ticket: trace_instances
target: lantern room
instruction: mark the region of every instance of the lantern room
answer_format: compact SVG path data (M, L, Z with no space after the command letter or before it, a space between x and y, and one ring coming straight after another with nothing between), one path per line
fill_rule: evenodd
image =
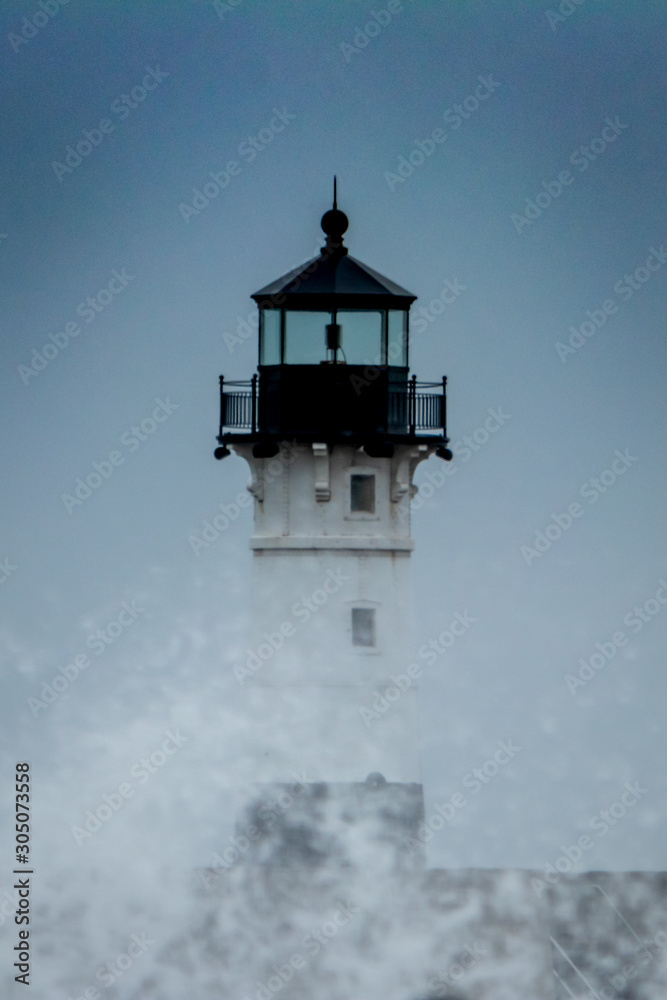
M334 205L320 221L327 240L319 256L263 287L251 296L259 308L259 348L258 371L249 383L228 383L221 377L221 414L218 452L228 453L226 444L252 436L260 452L270 453L277 441L285 438L324 442L349 441L387 453L397 440L409 440L424 430L433 444L445 445L445 381L418 384L415 376L409 379L409 312L416 296L349 255L342 238L348 227L348 217L338 209L334 182Z

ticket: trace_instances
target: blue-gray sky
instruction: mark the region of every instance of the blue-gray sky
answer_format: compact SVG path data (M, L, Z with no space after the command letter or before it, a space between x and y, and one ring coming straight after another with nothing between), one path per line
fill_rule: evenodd
M251 510L245 509L210 549L195 556L188 538L244 489L248 473L239 458L214 463L218 374L248 378L257 364L254 336L229 345L255 309L248 295L316 252L336 172L340 205L351 218L346 243L355 256L417 294L430 315L412 337L412 367L422 380L449 376L449 434L460 445L451 476L414 513L415 651L441 634L457 611L475 617L475 625L432 665L423 662L423 764L428 816L495 752L498 740L511 740L522 749L429 845L431 865L544 867L636 780L648 791L594 846L587 868L667 868L664 720L667 606L652 603L640 628L623 622L634 606L651 602L667 573L664 509L667 424L665 417L665 9L661 3L584 2L557 16L558 3L403 1L387 21L387 4L256 2L99 3L73 0L36 29L24 28L38 4L3 5L0 22L3 61L0 262L3 275L2 395L4 452L0 556L11 569L1 587L5 757L30 756L42 791L41 840L75 851L69 828L176 722L193 738L143 813L127 818L128 832L150 841L160 815L174 832L161 850L170 863L207 857L232 823L226 776L237 686L231 670L241 647L249 577ZM146 610L58 701L34 718L26 702L133 598ZM62 497L115 450L123 459L90 498L68 510ZM628 639L587 683L570 690L565 678L621 629ZM575 501L582 511L542 555L520 551ZM221 193L195 215L182 207L234 160ZM500 428L470 454L463 440L485 426L489 408L508 414ZM144 442L129 431L154 411L158 399L176 405ZM81 330L36 373L25 373L45 344L65 343L68 323ZM612 467L617 450L630 456L608 490L584 485ZM110 286L115 294L92 319L81 303ZM284 125L251 156L247 142L273 121ZM454 301L429 309L449 279L461 291ZM575 328L595 319L576 349L564 350ZM148 79L144 101L122 99ZM185 817L193 809L201 820L194 834ZM433 458L417 478L444 466ZM66 149L83 141L81 162Z

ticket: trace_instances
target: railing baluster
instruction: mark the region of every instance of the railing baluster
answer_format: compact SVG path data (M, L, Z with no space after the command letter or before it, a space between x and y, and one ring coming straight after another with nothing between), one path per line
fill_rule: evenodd
M409 417L410 435L415 436L416 418L416 386L417 376L413 375L410 382L409 389L409 398L408 403Z
M257 374L254 374L252 378L252 408L251 427L253 435L256 431L257 403Z
M224 385L224 376L219 376L220 394L220 419L218 441L222 443L224 420L225 415L224 412L225 398L223 389Z

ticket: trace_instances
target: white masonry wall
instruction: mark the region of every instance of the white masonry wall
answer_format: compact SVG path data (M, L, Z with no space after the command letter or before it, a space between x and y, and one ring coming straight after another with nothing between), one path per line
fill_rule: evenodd
M283 445L275 459L254 459L250 445L234 445L235 451L248 461L251 471L250 491L255 496L254 573L252 592L252 623L247 648L236 673L247 692L255 732L253 781L288 781L305 770L307 781L364 781L369 773L379 771L389 781L420 781L418 749L417 684L412 658L409 565L413 543L410 536L409 501L414 468L433 451L427 446L398 446L394 458L371 458L362 450L346 445ZM375 513L350 511L350 475L375 474ZM352 644L352 608L370 608L375 610L376 642L371 648Z

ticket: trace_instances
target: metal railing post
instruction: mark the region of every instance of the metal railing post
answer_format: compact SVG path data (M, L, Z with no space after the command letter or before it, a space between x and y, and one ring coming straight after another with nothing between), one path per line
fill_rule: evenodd
M251 425L253 435L256 431L257 415L257 374L255 373L252 377L252 404Z
M410 435L414 437L416 428L416 386L417 376L413 375L410 382L409 389L408 405L409 421Z
M224 421L224 375L219 376L220 396L220 419L218 441L222 444Z
M446 421L447 411L447 399L446 394L447 376L442 376L442 391L441 414L441 419L443 435L446 439L447 436L446 429L447 419Z

